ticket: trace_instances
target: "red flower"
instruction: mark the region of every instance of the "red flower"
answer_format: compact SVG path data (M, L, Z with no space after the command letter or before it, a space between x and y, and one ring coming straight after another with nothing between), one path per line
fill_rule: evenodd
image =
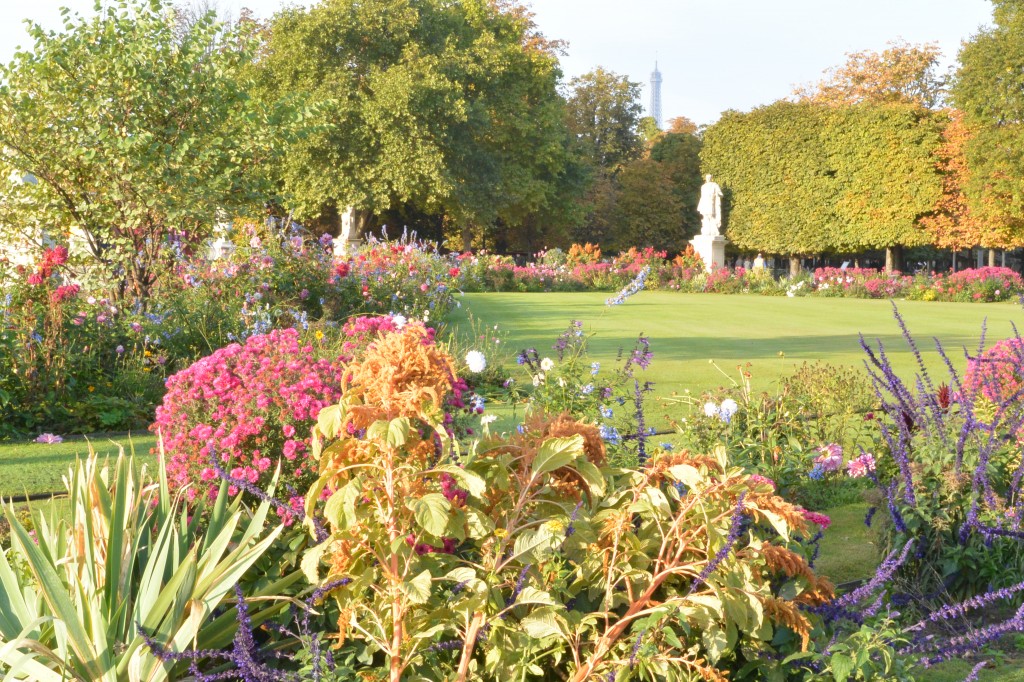
M27 281L28 285L41 285L43 281L43 274L36 272L28 276Z
M339 277L343 278L347 276L350 271L350 267L347 262L343 262L336 265L335 270L335 274Z
M454 278L458 277L460 273L460 272L459 268L455 267L451 267L449 271L449 275Z

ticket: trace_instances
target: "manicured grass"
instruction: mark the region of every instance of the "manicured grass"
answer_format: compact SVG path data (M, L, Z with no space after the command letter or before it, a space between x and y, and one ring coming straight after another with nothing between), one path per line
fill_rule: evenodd
M820 545L820 554L815 566L816 571L827 576L836 584L841 584L871 577L878 562L877 549L871 532L863 523L868 508L868 504L852 504L830 509L825 512L832 519L832 524L825 533Z
M145 434L112 438L94 438L68 437L61 444L7 443L0 445L0 496L6 496L63 491L62 475L66 474L77 456L85 457L88 453L90 444L100 457L116 457L120 446L124 447L126 453L131 453L133 446L139 463L154 466L157 458L148 452L156 443L155 436Z
M556 336L574 319L582 320L591 338L591 356L604 364L613 361L619 347L631 348L640 332L649 335L655 358L649 371L659 395L709 389L729 382L723 371L736 378L736 366L750 362L754 389L771 390L779 378L788 374L805 361L821 360L838 365L862 366L865 356L858 343L859 332L869 340L880 338L899 372L910 376L916 365L912 354L902 339L889 301L877 300L773 297L643 291L617 307L605 306L606 293L500 293L466 294L451 323L463 328L468 313L491 326L497 324L509 334L507 345L515 350L535 346L542 356L549 355ZM965 365L963 346L975 350L986 318L989 341L1012 336L1011 322L1024 323L1024 314L1017 304L973 304L900 301L898 307L925 356L926 365L940 377L946 373L930 339L938 337L960 371Z

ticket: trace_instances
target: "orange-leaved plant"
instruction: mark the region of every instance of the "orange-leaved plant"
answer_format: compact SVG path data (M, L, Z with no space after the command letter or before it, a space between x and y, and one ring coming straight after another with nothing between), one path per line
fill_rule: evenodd
M821 620L809 608L832 599L832 586L813 572L795 538L811 534L801 510L776 496L772 484L728 465L724 449L708 455L656 452L644 465L628 469L609 466L598 428L567 415L534 414L510 435L485 433L466 448L451 438L444 424L445 397L455 384L452 360L414 323L380 338L347 370L341 403L324 410L315 429L314 449L322 475L306 499L311 514L326 490L329 540L307 551L302 564L310 580L341 585L331 591L341 613L334 638L335 658L375 679L515 679L556 673L560 680L612 679L624 672L644 678L726 680L726 673L744 668L752 675L780 674L786 655L812 649Z

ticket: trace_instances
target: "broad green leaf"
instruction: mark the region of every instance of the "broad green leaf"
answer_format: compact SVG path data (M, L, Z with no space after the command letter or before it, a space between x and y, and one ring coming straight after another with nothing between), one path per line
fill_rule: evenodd
M425 603L429 600L431 592L431 575L429 570L425 570L413 578L402 583L402 589L410 601L415 604L421 604Z
M571 437L557 438L550 438L542 444L532 464L532 472L534 476L553 471L569 464L583 452L583 437L578 434Z
M421 498L412 500L408 504L413 511L417 524L428 533L436 537L443 536L448 523L451 506L450 502L440 493L429 493Z
M851 657L845 654L836 653L830 658L830 664L835 682L846 682L854 668L854 663Z
M695 467L685 464L678 464L668 468L667 472L673 479L682 483L691 489L699 488L704 479L701 473Z
M556 616L553 610L547 608L535 610L520 620L520 625L523 629L531 638L540 639L551 637L562 637L564 633Z
M478 475L461 467L453 465L444 465L436 468L435 471L447 473L457 480L460 486L466 489L472 497L481 498L486 492L487 488L484 479Z

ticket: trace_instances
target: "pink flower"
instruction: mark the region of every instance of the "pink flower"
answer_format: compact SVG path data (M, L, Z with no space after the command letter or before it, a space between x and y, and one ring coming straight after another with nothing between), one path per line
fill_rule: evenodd
M818 448L821 455L814 459L814 463L820 465L824 471L838 471L842 466L843 461L842 448L838 444L832 443Z
M804 510L802 508L801 513L804 519L820 526L823 530L827 530L831 524L831 520L829 516L821 513Z
M63 442L63 438L61 436L50 433L43 433L38 436L35 440L35 442L45 444L58 444Z
M869 453L864 453L849 462L847 467L848 473L851 478L861 478L866 476L870 472L875 471L876 464L873 455Z

